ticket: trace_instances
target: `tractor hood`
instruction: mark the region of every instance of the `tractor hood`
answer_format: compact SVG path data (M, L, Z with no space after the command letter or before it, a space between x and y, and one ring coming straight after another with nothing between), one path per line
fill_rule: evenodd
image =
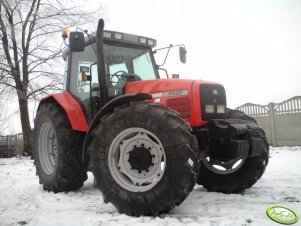
M205 81L199 80L177 79L160 79L156 80L147 80L132 82L127 83L126 88L126 93L134 93L138 92L151 94L155 97L153 98L160 97L168 96L167 92L173 91L170 96L178 96L176 91L180 91L178 93L180 96L186 94L184 95L188 95L193 92L193 88L194 86L198 86L202 84L205 84L220 85L220 84L212 82ZM157 93L166 93L161 96ZM180 92L183 91L185 92Z
M157 80L149 80L130 82L126 84L126 93L146 93L152 95L150 102L159 103L173 109L179 113L181 117L187 121L192 126L198 127L206 125L209 119L214 118L223 118L224 114L217 114L215 111L208 115L204 110L206 105L210 105L213 108L217 108L217 105L222 106L225 110L226 106L226 99L224 87L217 83L198 80L174 79L159 79Z

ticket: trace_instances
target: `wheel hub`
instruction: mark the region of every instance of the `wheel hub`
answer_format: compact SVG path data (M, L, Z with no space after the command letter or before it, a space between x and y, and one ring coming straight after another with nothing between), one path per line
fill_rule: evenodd
M121 186L127 190L135 192L142 192L147 191L154 187L160 180L164 174L166 166L166 158L163 146L157 136L151 132L145 129L136 127L132 127L122 131L115 137L111 143L108 156L108 164L110 172L115 181Z
M152 157L149 151L144 147L137 147L135 148L129 152L129 160L128 160L132 168L132 169L141 170L145 170L149 168L152 162Z

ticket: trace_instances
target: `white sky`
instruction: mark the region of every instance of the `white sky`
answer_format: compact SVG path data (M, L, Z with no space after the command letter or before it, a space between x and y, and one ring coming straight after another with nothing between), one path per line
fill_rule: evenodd
M170 74L179 73L181 78L203 79L222 83L226 88L229 107L236 107L247 102L266 104L270 102L280 102L297 95L301 95L301 1L279 0L263 1L265 0L235 1L175 0L104 0L104 5L106 9L106 22L105 29L115 30L148 36L157 39L159 48L171 44L184 43L188 52L186 65L182 65L178 59L178 49L172 51L166 65Z
M259 104L267 104L271 102L281 102L293 96L301 95L301 0L252 0L246 1L184 0L106 0L99 1L91 0L75 0L76 4L82 4L94 10L101 4L105 7L105 29L137 34L157 39L157 47L164 47L170 44L177 44L184 43L188 52L186 64L181 64L178 55L178 48L171 51L165 67L170 74L177 73L182 78L198 79L219 82L226 87L228 107L234 108L248 102ZM16 120L10 120L9 133L20 132L19 118L15 116ZM90 31L95 30L97 25L97 20L94 25L89 27ZM163 51L158 58L158 64L162 63ZM61 38L59 33L57 38Z

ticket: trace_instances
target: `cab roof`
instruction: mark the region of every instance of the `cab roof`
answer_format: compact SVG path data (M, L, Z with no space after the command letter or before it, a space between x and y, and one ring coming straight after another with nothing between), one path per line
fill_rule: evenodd
M103 37L104 41L114 42L140 46L143 47L147 47L154 48L158 42L154 39L142 36L125 33L113 31L105 30L103 32ZM86 46L90 44L95 42L96 38L96 32L92 32L92 33L86 36L85 39L85 44ZM65 61L68 55L69 55L70 51L69 47L67 47L67 48L63 50L62 55L62 56Z

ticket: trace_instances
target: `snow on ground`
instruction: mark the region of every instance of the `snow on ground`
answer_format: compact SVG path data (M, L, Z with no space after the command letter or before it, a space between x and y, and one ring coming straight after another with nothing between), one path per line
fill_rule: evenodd
M301 147L281 147L279 148L271 148L271 158L267 169L263 177L251 188L241 194L225 194L213 192L208 192L201 186L196 186L187 199L169 214L158 217L131 217L119 214L112 204L104 204L101 192L93 188L93 175L89 173L89 178L81 189L75 192L61 193L55 194L44 191L38 182L32 160L23 157L6 159L0 159L0 225L36 225L40 226L67 225L127 225L134 226L149 225L153 226L160 225L171 225L175 226L186 225L192 226L201 225L245 226L254 225L279 225L269 219L266 215L266 209L272 205L281 205L292 209L301 217ZM301 220L296 225L301 225Z

